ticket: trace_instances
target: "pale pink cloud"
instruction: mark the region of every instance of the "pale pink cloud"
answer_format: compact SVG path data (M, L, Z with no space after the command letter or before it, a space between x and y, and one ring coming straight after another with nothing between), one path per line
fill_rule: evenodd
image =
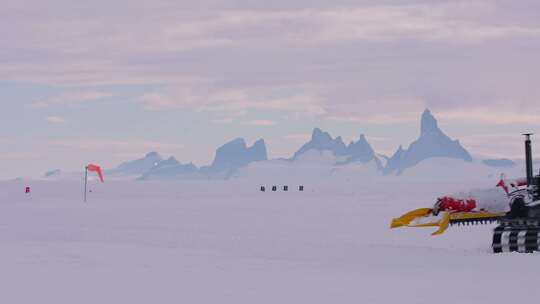
M273 126L277 124L277 122L276 121L268 120L253 120L244 122L242 123L244 124L256 126Z
M47 145L59 147L80 149L89 150L112 150L135 151L142 151L144 152L166 150L180 150L186 147L182 144L179 144L166 142L152 141L124 140L115 140L93 139L82 139L80 140L57 140L47 141Z
M495 125L529 124L540 125L540 113L525 111L517 111L509 107L505 108L490 107L488 108L472 108L465 110L460 110L444 111L439 113L438 116L443 119L450 121L463 121Z
M229 124L234 122L234 119L232 118L221 118L219 119L215 119L211 120L212 123L217 124Z
M57 116L48 116L47 118L46 116L46 121L52 124L62 124L66 122L66 121L63 117Z
M72 105L81 103L98 101L102 99L114 96L113 94L107 92L97 91L93 91L66 91L58 95L45 100L36 101L30 104L30 107L35 109L44 108L48 107L54 104L61 105Z

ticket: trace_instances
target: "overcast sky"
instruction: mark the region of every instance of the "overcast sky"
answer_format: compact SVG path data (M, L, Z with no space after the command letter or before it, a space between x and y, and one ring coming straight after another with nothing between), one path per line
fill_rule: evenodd
M77 170L90 160L108 167L154 150L165 156L174 155L180 161L204 165L211 161L216 147L236 137L245 137L249 144L261 137L267 141L270 157L289 157L309 136L315 126L351 141L363 133L379 153L392 154L400 144L406 146L418 136L420 113L427 107L431 109L448 135L459 140L472 154L509 158L522 156L522 143L519 134L525 131L540 132L540 1L425 1L279 0L267 1L239 0L127 1L101 0L85 1L57 0L39 1L3 0L0 9L0 149L1 177L40 175L51 169Z

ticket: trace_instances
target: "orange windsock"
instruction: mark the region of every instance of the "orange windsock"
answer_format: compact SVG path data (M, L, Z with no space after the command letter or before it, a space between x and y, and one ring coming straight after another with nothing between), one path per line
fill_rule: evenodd
M96 172L98 175L101 182L103 183L104 181L102 170L100 166L94 164L90 164L86 166L86 169L91 172Z

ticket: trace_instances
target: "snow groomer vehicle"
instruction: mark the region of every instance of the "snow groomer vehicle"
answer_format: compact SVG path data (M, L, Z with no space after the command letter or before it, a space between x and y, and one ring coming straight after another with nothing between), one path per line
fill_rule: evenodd
M470 225L492 223L498 223L493 232L492 248L494 253L509 252L520 252L525 253L529 252L540 251L540 174L534 175L531 141L532 133L525 134L525 150L526 178L507 179L503 176L494 189L478 190L440 197L432 208L422 208L411 211L391 221L390 228L405 227L439 227L432 235L438 235L444 233L449 226L456 225ZM500 190L505 191L502 196Z

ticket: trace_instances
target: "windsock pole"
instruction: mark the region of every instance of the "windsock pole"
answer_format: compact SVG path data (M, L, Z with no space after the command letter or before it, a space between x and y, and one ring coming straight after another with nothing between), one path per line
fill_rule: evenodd
M88 168L89 167L85 166L85 170L84 187L84 201L86 204L87 200L87 188L88 172Z

